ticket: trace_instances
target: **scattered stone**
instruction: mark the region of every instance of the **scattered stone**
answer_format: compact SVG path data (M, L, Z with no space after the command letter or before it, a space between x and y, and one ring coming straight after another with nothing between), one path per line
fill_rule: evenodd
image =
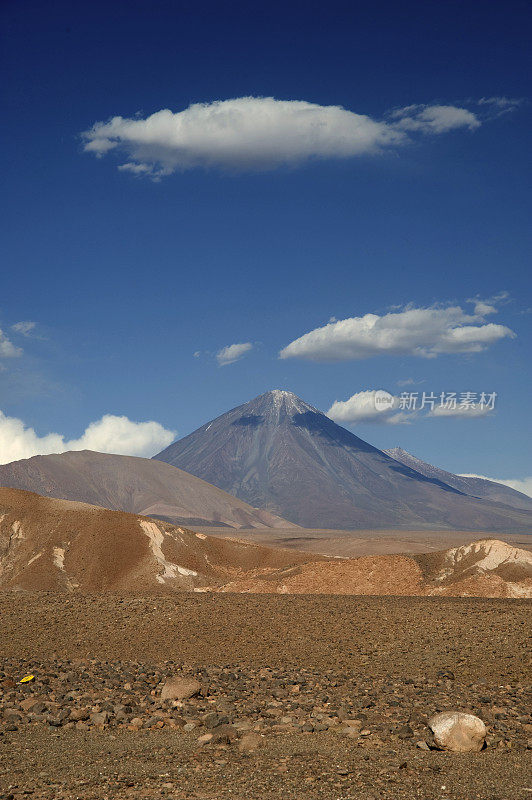
M404 725L399 728L398 733L399 738L404 739L412 738L414 735L414 733L410 725Z
M416 747L422 750L426 751L430 751L430 747L429 746L425 740L421 740L416 742Z
M238 734L237 730L231 725L223 725L215 729L212 735L212 742L218 744L230 744L237 738Z
M259 748L262 744L262 737L260 734L253 732L248 732L244 734L239 742L238 747L241 752L251 752Z
M161 692L161 700L176 700L181 701L189 699L200 693L202 686L196 679L184 677L174 676L166 681L163 686Z
M230 721L226 714L219 714L215 712L210 712L203 717L203 723L207 728L212 729L216 728L216 727L229 724Z
M490 684L489 693L485 682L442 679L436 673L418 679L386 677L352 677L344 673L316 668L230 666L189 668L171 661L156 665L120 660L105 660L92 658L73 661L8 659L0 660L0 734L12 726L22 729L43 724L53 729L100 730L148 731L173 730L186 734L220 733L215 744L221 747L246 734L280 736L292 734L310 736L337 734L351 740L355 746L369 750L388 746L425 750L415 743L423 740L436 702L440 708L457 706L472 708L491 728L485 744L489 749L526 751L532 735L529 688L526 683ZM208 693L199 692L186 700L162 700L161 687L174 678L195 682L192 688L209 685ZM36 674L36 682L26 685L10 684L10 675ZM434 747L432 738L425 741L428 747Z
M92 724L96 726L103 726L107 724L109 717L108 711L102 711L100 712L95 712L90 714L90 719Z

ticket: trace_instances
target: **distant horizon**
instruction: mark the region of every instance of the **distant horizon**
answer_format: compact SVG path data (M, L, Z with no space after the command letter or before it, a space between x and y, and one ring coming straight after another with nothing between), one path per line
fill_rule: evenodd
M151 454L140 455L133 453L112 450L86 446L68 447L77 443L65 442L66 449L61 449L34 454L7 461L0 461L0 464L7 464L19 460L24 460L41 455L59 455L71 452L90 452L114 455L128 455L134 457L155 458L172 444L185 438L195 431L181 435L176 435L163 446L161 450ZM465 477L478 478L507 486L523 494L532 497L532 479L506 478L500 479L474 473L453 473L449 470L445 470L459 477ZM204 422L198 428L208 425L228 411L236 409L269 394L277 393L290 395L301 401L319 413L329 417L334 422L352 434L356 432L338 423L326 413L312 406L289 389L270 389L253 398L237 405L218 416ZM150 435L154 423L132 423L128 420L121 420L115 417L113 424L123 425L129 435L130 429L134 427L134 433L138 438L143 429L150 431L147 442L140 440L139 445L143 447L153 445L153 439ZM113 441L117 441L114 437L114 430L108 438L105 437L105 424L102 431L98 431L98 426L92 425L92 431L86 431L85 435L96 434L96 441L103 443L106 447L111 446ZM377 448L388 455L390 450L401 450L407 455L420 459L418 455L410 452L396 444L389 447ZM166 432L162 429L163 433L159 433L160 440L169 439L170 432ZM443 469L438 463L428 465ZM126 447L130 446L128 441Z

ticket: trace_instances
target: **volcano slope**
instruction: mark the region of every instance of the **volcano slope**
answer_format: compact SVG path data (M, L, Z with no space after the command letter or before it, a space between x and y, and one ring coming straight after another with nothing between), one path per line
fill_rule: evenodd
M341 559L261 546L246 541L210 536L144 517L104 509L89 505L48 498L18 490L0 489L0 588L30 591L172 593L187 591L274 593L292 594L427 595L502 597L532 597L532 554L501 541L489 539L439 553L417 556L395 555Z
M387 528L415 530L440 529L522 533L532 530L532 512L468 496L434 477L428 477L403 464L354 435L290 392L274 389L224 414L168 447L154 458L188 471L257 507L268 510L306 528L343 529Z
M82 502L117 510L159 518L180 525L219 525L232 528L247 527L255 528L296 527L266 511L257 509L196 477L171 466L150 459L108 454L85 450L53 455L37 456L0 466L0 486L27 490L51 497Z
M521 509L532 510L532 498L508 486L497 482L482 478L458 475L439 468L425 462L401 448L398 447L382 451L397 461L419 472L427 477L436 479L450 486L467 495L488 500Z

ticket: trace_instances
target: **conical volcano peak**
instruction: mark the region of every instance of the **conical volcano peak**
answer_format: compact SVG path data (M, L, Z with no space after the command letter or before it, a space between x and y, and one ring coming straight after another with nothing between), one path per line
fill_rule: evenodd
M286 414L287 416L309 412L322 413L304 401L291 391L279 389L273 389L254 399L247 405L252 405L257 407L261 406L262 411L272 415L280 416Z
M287 397L294 398L299 401L299 399L296 394L288 390L280 389L274 389L265 393L266 396L270 396L274 400L280 400Z
M436 475L426 475L416 466L402 463L403 456L398 449L395 458L370 445L288 390L272 389L230 410L174 443L155 457L191 473L258 508L265 509L306 528L384 528L395 527L416 530L420 527L467 529L504 530L509 526L530 526L530 515L524 521L519 518L520 511L483 502L450 485Z
M408 452L402 448L398 446L387 449L383 451L393 458L397 458L401 456L411 456Z

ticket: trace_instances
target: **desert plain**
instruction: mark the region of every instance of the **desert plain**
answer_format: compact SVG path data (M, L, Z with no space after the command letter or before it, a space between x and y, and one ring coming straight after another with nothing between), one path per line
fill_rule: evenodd
M409 800L413 798L460 800L514 800L531 794L530 661L530 600L506 599L377 597L185 593L174 596L68 596L46 593L12 595L0 594L0 680L3 690L3 722L0 738L0 788L2 800L30 797L40 800L103 800L107 798L197 800L280 798L343 800ZM478 713L488 726L487 748L479 753L447 753L427 748L429 715L450 708ZM174 674L196 679L201 687L198 695L181 701L161 701L161 687ZM27 709L6 718L6 705ZM28 673L36 677L29 684L16 683Z

